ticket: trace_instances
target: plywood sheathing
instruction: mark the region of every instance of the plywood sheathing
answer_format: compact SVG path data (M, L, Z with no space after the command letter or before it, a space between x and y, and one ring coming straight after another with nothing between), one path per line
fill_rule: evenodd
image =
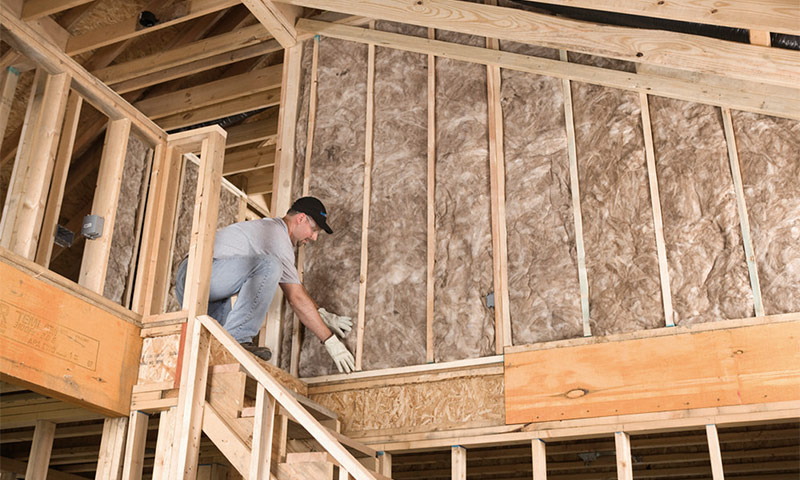
M658 180L670 281L676 325L727 319L742 318L752 315L753 303L743 249L735 196L719 109L710 106L650 95L650 104Z
M367 286L363 370L423 364L426 358L426 251L427 233L425 212L426 208L427 134L427 56L389 48L375 47L375 92L374 151L370 208L368 281ZM428 29L387 22L376 22L375 29L424 37Z
M437 362L484 356L494 354L494 314L485 304L485 296L493 291L490 187L489 182L488 121L486 68L480 65L440 58L436 62L436 160L435 219L436 235L434 307L434 357ZM437 30L436 39L475 46L484 46L484 38Z
M437 381L424 381L424 374L418 383L408 383L396 385L386 385L369 388L316 393L311 388L310 399L336 412L342 421L342 432L349 437L362 437L375 434L384 435L413 433L460 428L495 426L504 424L503 375L471 375L466 371L464 376Z
M176 234L174 242L170 283L170 294L167 300L167 312L180 310L175 294L175 275L182 260L188 254L198 176L198 166L193 161L185 160L184 173L182 181L181 194L179 201ZM217 230L237 221L239 206L238 197L229 190L223 187L220 194L219 209L217 224Z
M737 111L732 114L748 212L765 313L767 315L800 311L800 122Z
M176 377L180 338L180 334L174 334L143 339L142 352L139 367L139 371L137 384L142 385L170 382L174 382Z
M357 318L360 266L360 248L363 195L367 62L367 45L327 38L323 38L319 44L318 92L309 189L309 194L320 198L327 207L329 222L334 232L331 236L321 232L319 241L306 246L304 283L314 300L329 311ZM334 373L336 369L319 340L313 335L306 335L302 344L300 360L300 376L312 376ZM355 351L356 337L352 334L344 340L350 351Z
M589 284L591 329L594 336L660 327L665 325L662 308L655 237L648 185L639 100L635 93L572 81L573 105L587 269ZM582 61L595 62L580 55ZM596 60L605 65L614 62Z
M128 144L116 217L103 296L121 304L127 289L130 271L134 267L137 236L138 222L141 218L140 206L142 206L140 200L146 193L147 168L152 151L148 145L135 135L131 135Z
M567 149L562 82L555 78L503 69L501 93L503 110L506 183L506 215L508 239L509 296L514 344L525 344L582 336L580 297ZM501 50L558 59L558 51L502 41Z

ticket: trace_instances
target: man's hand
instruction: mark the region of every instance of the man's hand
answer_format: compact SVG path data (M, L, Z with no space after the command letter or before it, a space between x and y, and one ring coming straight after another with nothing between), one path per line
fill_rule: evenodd
M329 339L324 342L324 346L336 365L340 373L349 373L355 370L354 356L349 352L345 346L334 334Z
M347 336L352 329L352 317L340 316L327 311L323 308L319 308L318 311L324 323L335 333L341 337Z

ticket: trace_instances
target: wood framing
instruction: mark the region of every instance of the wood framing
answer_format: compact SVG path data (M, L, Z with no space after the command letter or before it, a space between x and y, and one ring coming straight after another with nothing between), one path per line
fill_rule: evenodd
M434 55L428 53L427 58L428 73L427 78L427 177L426 182L427 186L426 235L427 239L426 244L426 360L429 364L435 361L435 350L433 326L434 321L435 280L434 276L436 244L435 219L435 175L436 153L436 126L435 122L436 116L435 112L436 104L436 79L435 70L436 60ZM428 28L428 39L436 38L434 29Z
M129 419L127 437L125 444L124 462L121 480L140 480L142 476L143 464L149 415L140 411L131 411Z
M617 480L633 480L631 448L630 435L625 432L615 432L614 436L616 453L617 475Z
M97 480L104 479L115 480L119 479L122 473L126 440L127 436L128 416L113 418L108 418L104 422L97 468L95 477Z
M712 89L702 83L703 77L690 81L645 74L636 74L499 51L495 51L434 40L304 19L300 19L297 26L299 31L364 43L370 43L405 50L475 63L497 65L503 68L569 79L594 84L646 93L718 106L727 106L731 108L787 118L800 119L800 102L797 98L797 86L753 86L748 82L764 81L762 77L754 76L748 81L737 82L737 88L731 88L731 83L714 85ZM739 57L736 62L745 61ZM523 38L522 42L532 42ZM563 47L572 50L569 46Z
M296 19L301 13L301 8L278 4L270 0L244 0L243 3L259 21L273 36L284 48L289 48L297 44L297 34L294 24Z
M3 377L43 394L66 400L94 411L109 415L127 415L129 411L130 395L135 380L141 346L138 327L62 289L35 278L3 261L0 265L0 308L1 334L4 347L0 353L0 371Z
M682 409L754 404L766 401L775 402L795 400L800 383L800 353L792 346L800 336L800 320L783 323L770 323L720 330L557 348L505 355L505 377L506 419L508 423L536 422ZM626 371L625 377L618 377L618 371Z
M547 476L546 459L546 444L540 439L531 439L532 457L533 480L546 480Z
M451 447L451 480L466 480L467 476L467 461L466 459L467 453L466 449L457 445Z
M8 119L16 90L20 72L12 67L9 66L0 71L0 147L2 145L5 134Z
M719 437L716 425L710 424L706 426L706 432L708 440L708 445L710 460L711 461L712 475L713 480L724 480L722 457L720 449Z
M26 471L25 478L32 480L43 480L47 477L50 458L53 444L56 423L40 420L36 424Z

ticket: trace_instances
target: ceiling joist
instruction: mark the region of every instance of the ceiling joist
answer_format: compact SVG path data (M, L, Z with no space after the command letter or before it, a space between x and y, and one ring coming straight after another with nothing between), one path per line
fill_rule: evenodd
M242 2L284 48L288 48L297 44L297 34L295 30L295 23L300 14L303 8L294 6L282 4L277 4L271 0L244 0Z

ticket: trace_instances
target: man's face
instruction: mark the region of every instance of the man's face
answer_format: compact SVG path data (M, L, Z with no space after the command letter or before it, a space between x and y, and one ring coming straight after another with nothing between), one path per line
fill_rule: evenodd
M316 241L321 229L311 217L301 212L297 227L295 230L295 245L299 247L305 245L309 240Z

